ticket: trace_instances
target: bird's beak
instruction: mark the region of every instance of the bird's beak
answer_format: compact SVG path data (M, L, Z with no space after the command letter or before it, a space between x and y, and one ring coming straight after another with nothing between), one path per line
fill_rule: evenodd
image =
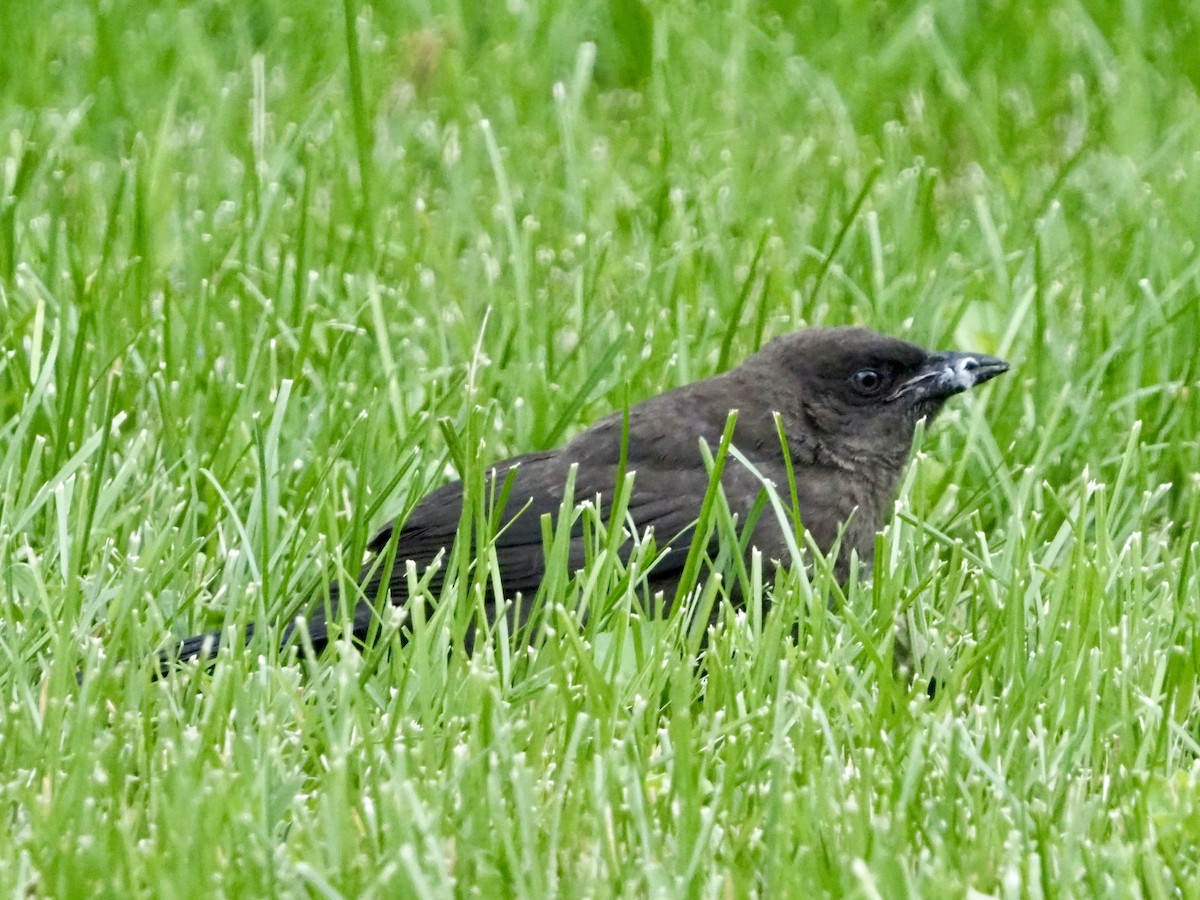
M970 389L1007 371L1010 365L1004 360L983 354L952 351L930 353L926 363L916 375L899 386L893 397L914 393L919 394L921 399L943 399Z

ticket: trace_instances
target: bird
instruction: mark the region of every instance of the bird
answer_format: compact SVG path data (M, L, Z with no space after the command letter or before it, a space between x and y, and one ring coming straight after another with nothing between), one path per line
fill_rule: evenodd
M646 578L652 594L661 591L668 608L683 577L691 538L711 479L702 446L715 453L731 420L733 453L720 472L720 485L731 513L743 523L752 517L766 481L795 492L800 522L822 554L838 550L833 569L839 582L848 579L854 556L869 571L877 532L884 527L920 421L932 421L948 399L1008 371L1008 362L983 353L928 350L914 343L855 326L811 327L783 334L726 372L669 390L600 419L558 449L523 454L497 462L486 473L488 492L507 491L493 548L504 597L534 596L545 574L542 517L558 515L572 474L574 497L595 498L607 508L622 472L634 473L626 516L638 534L651 535L668 549L658 555ZM371 556L352 592L336 584L310 614L286 621L280 641L319 653L340 633L333 623L345 623L354 641L365 642L386 605L408 603L406 568L411 561L419 575L453 547L465 502L463 482L454 480L428 493L404 520L387 523L366 546ZM767 560L788 562L788 536L778 515L758 515L746 546ZM212 660L225 638L218 632L189 637L158 657L164 674L192 659ZM572 571L583 566L586 558L583 532L576 522L568 554ZM378 558L395 547L386 583ZM501 612L488 600L486 614L494 620ZM248 641L257 626L249 625L240 639ZM352 612L342 609L343 597L355 603ZM634 542L629 538L621 549L627 556ZM470 650L474 631L464 641ZM303 629L308 642L296 640Z

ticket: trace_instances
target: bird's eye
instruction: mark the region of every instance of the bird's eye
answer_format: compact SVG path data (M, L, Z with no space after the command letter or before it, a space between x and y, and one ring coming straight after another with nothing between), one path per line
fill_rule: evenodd
M885 379L882 373L874 369L867 368L856 372L850 379L852 387L860 393L866 395L872 395L877 393L884 387Z

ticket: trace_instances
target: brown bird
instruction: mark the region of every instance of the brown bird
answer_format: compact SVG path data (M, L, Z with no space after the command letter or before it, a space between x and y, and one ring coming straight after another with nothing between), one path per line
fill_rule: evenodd
M559 514L571 465L577 465L574 497L599 498L607 510L620 469L624 447L626 470L635 474L627 512L640 533L652 530L659 545L669 544L648 575L649 586L671 603L683 572L692 535L710 479L699 444L716 452L731 411L738 411L731 444L737 451L725 463L720 480L730 510L744 523L758 501L765 477L787 494L788 474L775 416L782 424L803 525L823 552L829 553L842 536L835 574L846 579L852 554L869 567L876 533L883 525L920 419L933 419L946 399L1007 371L1006 361L978 353L936 352L862 328L811 328L781 336L728 372L672 390L628 408L627 439L624 413L614 413L584 430L563 448L519 456L497 463L488 474L498 491L511 474L511 485L494 548L505 596L532 597L545 574L541 516ZM406 603L405 561L413 561L419 573L455 541L463 505L463 486L455 481L426 495L405 521L387 524L368 545L378 555L395 542L395 563L385 592L377 567L368 566L360 577L362 596L349 619L354 638L364 640L382 602ZM282 639L287 643L297 628L305 628L316 651L330 641L329 621L342 621L336 584L330 598L305 619L289 621ZM788 560L787 541L778 516L759 515L749 543L768 560ZM214 655L221 637L213 633L189 638L161 659L166 672L178 661ZM570 566L583 566L585 551L581 528L571 541Z

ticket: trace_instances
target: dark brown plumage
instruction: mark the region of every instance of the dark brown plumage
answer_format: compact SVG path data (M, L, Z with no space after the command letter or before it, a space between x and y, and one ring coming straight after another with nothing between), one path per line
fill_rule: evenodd
M851 552L869 566L876 533L882 526L911 446L917 421L935 416L947 398L1007 371L1005 361L979 354L935 352L861 328L810 328L778 338L731 371L663 393L628 409L627 470L636 473L628 513L641 532L652 528L659 544L672 544L650 574L651 587L672 600L686 560L690 538L709 480L699 445L702 440L715 452L731 410L738 410L733 446L786 494L787 475L774 415L781 417L794 472L801 519L818 546L828 553L844 526L837 574L846 577ZM494 544L506 596L534 596L544 572L541 516L559 512L570 465L577 464L575 498L601 498L606 509L613 492L622 452L623 413L615 413L584 430L562 449L515 457L496 464L490 474L499 486L512 470L511 492L500 521L508 523ZM376 554L396 539L396 561L387 594L395 604L405 603L405 561L412 560L420 571L454 541L463 507L462 484L455 482L429 493L404 522L388 524L368 546ZM731 511L745 522L762 489L762 481L732 457L723 469L722 484ZM751 542L769 560L787 560L785 537L775 515L759 517ZM308 630L314 649L321 650L329 640L326 608L339 619L337 586L329 603L321 603L309 619L289 623L282 638L287 641L300 623ZM201 635L182 642L163 664L215 653L218 635ZM354 636L363 639L377 611L371 602L360 601L352 618ZM384 603L378 583L364 572L364 596ZM572 541L571 566L584 564L583 538Z

